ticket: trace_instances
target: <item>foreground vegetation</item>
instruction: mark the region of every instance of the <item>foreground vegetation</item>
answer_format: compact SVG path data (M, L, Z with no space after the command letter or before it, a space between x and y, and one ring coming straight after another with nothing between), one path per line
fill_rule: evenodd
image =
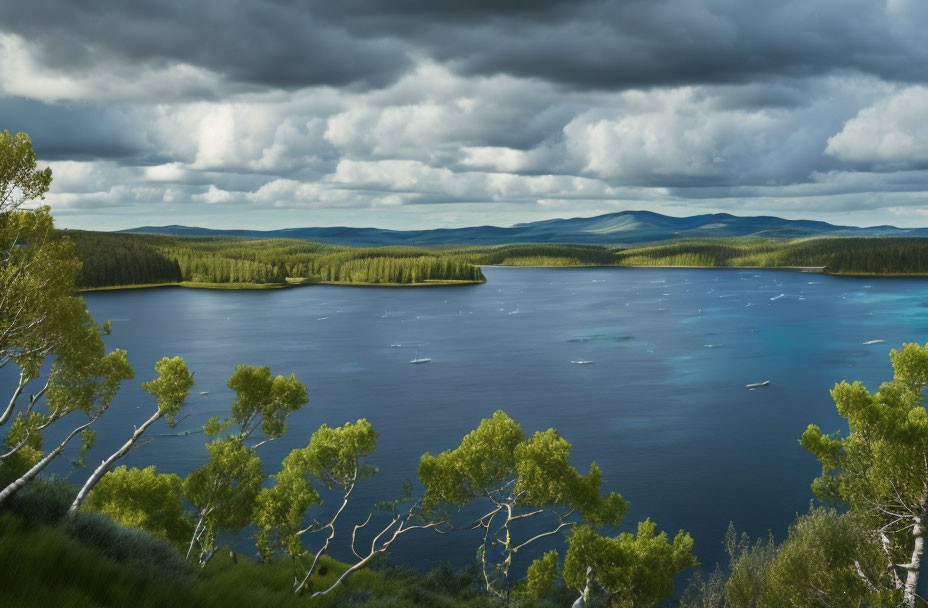
M389 286L450 284L466 284L485 281L479 265L566 267L570 266L629 266L781 268L822 267L830 274L928 275L928 239L892 237L828 237L797 239L749 238L696 239L621 247L581 245L525 244L475 248L372 247L354 248L287 239L258 240L226 237L180 237L155 235L66 231L82 264L76 284L83 289L169 284L196 287L255 289L320 283Z
M309 605L306 598L293 594L290 588L291 571L286 563L259 563L246 556L223 551L201 571L185 561L173 547L140 530L121 526L102 516L87 513L67 519L64 515L74 491L64 482L39 483L22 494L0 516L0 567L4 573L0 587L0 605L11 607L40 606L133 606L159 608L166 606L214 607L241 606L277 606L284 608ZM351 578L337 594L312 600L311 606L391 606L467 608L489 608L496 605L483 591L481 576L475 567L455 570L445 565L425 574L411 568L396 567L382 561ZM312 580L315 587L330 586L348 566L324 556ZM525 597L527 607L550 608L570 602L562 594L539 600Z
M206 422L204 464L183 478L173 473L118 465L156 422L177 423L195 380L182 357L163 357L142 387L148 415L113 453L104 456L76 485L48 479L43 473L53 461L66 459L80 469L96 439L94 427L134 371L124 350L106 351L102 338L111 326L95 322L74 290L81 268L72 241L54 230L48 208L20 209L47 191L52 174L38 170L28 137L1 132L0 141L0 365L19 372L7 406L0 413L0 604L15 606L79 605L408 606L658 606L673 596L675 578L698 564L693 539L681 529L671 538L648 519L619 533L629 503L616 491L603 488L603 474L594 462L584 474L571 463L571 444L552 428L527 437L518 423L499 410L441 453L421 455L416 480L371 507L366 520L345 522L344 514L357 486L375 475L377 433L364 418L338 427L319 426L266 475L261 447L288 434L288 418L309 403L308 389L295 376L273 375L268 367L238 366L227 381L236 398L225 413ZM906 344L890 353L894 376L874 393L858 382L837 384L831 393L838 412L847 422L847 433L828 434L811 424L799 441L823 466L811 489L822 503L796 519L784 541L753 540L731 529L725 540L731 563L706 578L695 577L678 602L687 607L871 606L925 606L918 593L928 514L928 413L923 402L928 381L928 345ZM423 573L390 567L383 561L399 538L427 542L429 533L469 529L475 536L472 567ZM504 255L503 259L599 257L601 248L545 249L521 248L448 255ZM258 562L234 554L218 540L245 536L254 541ZM329 557L334 538L350 537L353 557L343 564ZM346 269L359 260L377 260L361 268L389 267L390 260L344 253ZM643 248L642 259L661 260L680 251ZM559 540L559 550L538 554L541 539ZM265 262L237 257L245 270ZM155 258L144 268L167 268ZM520 556L535 558L526 569ZM531 533L518 524L535 522ZM204 248L229 246L206 242Z

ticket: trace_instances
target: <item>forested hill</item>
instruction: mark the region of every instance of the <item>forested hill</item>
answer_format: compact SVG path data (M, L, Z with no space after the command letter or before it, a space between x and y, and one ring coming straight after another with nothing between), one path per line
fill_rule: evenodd
M664 266L784 268L795 267L824 267L825 272L839 274L928 275L928 238L874 237L825 237L798 239L766 238L729 238L689 239L615 247L539 243L457 248L428 247L349 247L291 239L250 239L227 237L185 237L137 234L67 231L83 264L78 286L84 288L167 283L192 283L238 287L324 282L359 284L399 285L476 282L485 280L479 265L542 266Z
M482 271L462 254L410 247L352 248L296 240L272 239L263 240L208 237L183 237L65 230L65 234L71 239L82 265L77 287L83 288L183 282L216 285L281 285L296 282L328 282L366 284L422 284L483 282Z
M678 218L645 211L624 211L590 218L558 219L520 224L510 227L481 226L477 227L407 231L349 227L297 228L267 231L247 230L215 230L177 225L157 227L149 226L131 229L124 232L185 236L229 236L266 239L273 238L301 239L340 245L361 246L410 245L420 246L443 245L479 246L521 243L566 243L612 245L659 241L684 238L743 237L798 238L820 236L928 236L928 228L906 229L889 226L860 228L806 220L791 220L770 216L741 217L728 214L709 214Z

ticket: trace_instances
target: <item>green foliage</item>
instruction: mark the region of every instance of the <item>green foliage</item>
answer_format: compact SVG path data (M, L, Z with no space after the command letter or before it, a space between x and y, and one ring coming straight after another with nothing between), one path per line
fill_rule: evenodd
M0 294L0 366L11 363L20 369L19 379L6 408L0 412L0 426L10 423L3 444L5 455L0 464L0 502L29 482L60 453L66 443L76 436L80 436L83 456L92 444L95 435L87 427L105 412L123 381L135 376L124 351L117 350L106 354L99 326L93 321L82 299L73 296L74 281L80 265L75 258L69 241L55 234L47 206L27 212L5 207L0 215ZM74 434L66 434L64 443L53 447L47 456L43 451L45 430L63 419L73 425ZM74 411L82 413L83 417L71 415Z
M91 346L82 352L67 345L68 350L53 362L50 377L50 385L45 398L52 418L57 419L73 411L80 411L92 418L102 414L106 410L118 391L123 380L134 378L134 371L128 363L127 353L123 350L118 349L102 356L102 342L96 343L96 326L91 322L83 338L93 340L91 344L84 343L80 346Z
M502 260L499 265L508 266L549 267L584 266L583 262L579 258L571 257L533 256L524 256L522 257L509 257Z
M475 263L489 265L552 266L592 265L614 265L618 261L615 252L605 247L593 245L573 245L563 244L529 243L497 246L484 248L476 248L469 250L470 257Z
M0 465L0 484L6 485L22 475L40 461L43 455L42 450L44 439L40 431L47 418L38 412L31 412L27 414L20 412L13 420L4 441L4 448L11 450L16 446L21 446L19 450L4 459Z
M179 263L143 239L133 238L117 233L89 232L68 230L63 232L74 241L76 255L83 263L76 283L79 288L101 287L117 285L134 285L158 283L173 283L182 281L183 277Z
M279 489L257 500L265 479L260 460L254 451L261 444L280 437L287 431L287 417L308 402L307 389L293 375L272 377L269 367L238 365L227 385L238 393L232 408L232 416L222 423L218 417L211 418L203 428L208 436L216 436L232 425L238 426L238 433L206 444L211 456L209 462L192 473L184 483L184 496L197 510L199 516L190 545L199 544L201 566L210 560L215 551L216 531L221 530L237 531L258 519L259 533L257 538L259 549L265 558L270 556L273 545L290 545L295 553L299 553L299 542L292 534L301 514L319 498L296 469L297 456L289 459L278 477ZM254 445L247 445L246 441L259 428L265 438Z
M624 248L589 245L551 244L522 244L468 248L428 247L346 247L288 239L250 239L226 237L185 237L139 234L99 233L69 230L65 233L73 240L82 265L78 286L91 287L182 282L225 285L252 285L327 282L373 284L415 284L439 281L485 281L478 265L547 266L590 266L775 267L824 266L829 273L888 274L928 274L928 239L896 237L822 237L795 239L753 237L688 239L676 241L638 244Z
M33 526L52 525L61 520L66 514L70 505L74 499L78 489L72 484L56 479L47 480L43 479L38 479L11 498L4 508L7 512L15 514L21 518L26 525Z
M687 568L698 565L696 557L692 553L693 539L681 530L670 544L665 533L656 534L656 523L646 520L638 524L637 534L623 533L614 538L602 536L589 526L577 526L569 537L569 547L564 561L563 576L566 584L582 594L590 582L604 596L609 606L636 607L655 606L673 594L673 577Z
M178 547L185 547L194 529L182 503L183 483L180 477L174 474L159 474L153 465L142 469L121 466L104 475L91 492L82 510L102 513L121 525L139 528Z
M425 575L414 569L383 564L354 575L341 590L330 596L311 599L294 595L288 587L293 575L287 562L255 563L240 554L234 562L226 551L221 551L197 577L191 577L190 568L178 563L175 577L162 575L160 564L145 564L151 552L130 553L128 559L113 559L111 549L104 551L88 546L56 527L27 527L9 514L0 514L0 571L7 573L0 588L0 606L131 606L141 608L161 608L165 606L182 606L192 608L224 608L228 606L294 608L386 608L498 608L499 602L481 592L479 571L473 568L452 569L444 565ZM328 587L347 566L323 556L319 573L313 575L313 587ZM531 600L526 598L519 601L520 608L556 608L570 603ZM132 545L117 538L116 546L121 550Z
M725 546L730 558L730 574L725 586L725 594L729 605L735 608L746 608L755 606L755 602L763 596L765 582L770 566L776 555L777 546L772 534L766 540L758 539L752 544L749 536L744 532L739 538L735 530L734 525L730 523L725 538Z
M766 572L762 600L754 604L771 607L825 605L837 608L856 608L860 605L897 607L902 599L900 591L886 589L874 593L857 571L858 566L870 579L878 580L885 567L885 559L875 534L867 528L866 522L853 513L841 515L832 509L815 508L792 524L787 538L776 553Z
M71 230L66 233L76 244L77 253L84 264L78 284L83 287L93 287L186 281L207 284L283 284L289 281L394 284L426 283L436 281L484 281L482 273L462 251L404 247L352 248L287 239L268 239L260 240L220 237L174 237L138 234L98 233Z
M458 448L446 451L433 458L428 452L422 456L418 471L419 478L426 490L422 506L428 510L445 503L461 507L477 498L515 474L515 448L524 442L524 436L519 425L501 411L497 411L492 418L483 420L477 429L467 434Z
M286 418L309 401L306 387L296 379L294 375L287 377L280 376L272 377L269 367L255 367L243 364L238 366L228 382L229 387L237 392L237 398L232 407L232 421L240 427L240 436L244 438L249 436L259 427L267 439L279 438L287 431Z
M720 238L692 239L659 243L646 243L616 252L617 265L648 266L751 267L824 267L828 273L871 274L928 274L928 239L895 237L825 237L789 239L745 237L741 238Z
M140 571L134 568L139 562L130 565L106 556L97 548L83 545L80 541L56 527L27 528L13 516L0 513L0 569L5 573L4 583L0 588L0 606L164 606L184 604L188 594L184 594L181 586L171 581L143 562Z
M555 587L557 577L558 555L557 551L553 550L544 554L541 558L534 560L527 570L526 591L530 596L538 598L548 597Z
M185 361L180 357L169 358L165 356L155 364L155 371L159 374L157 379L143 383L140 387L156 397L158 404L159 412L167 418L169 425L174 426L176 415L186 399L190 389L193 385L193 375L189 372Z
M311 473L318 483L331 490L336 485L342 485L349 482L367 478L376 473L376 468L363 464L362 460L371 454L375 448L378 435L364 418L354 423L347 423L341 427L331 428L324 424L313 434L307 447L300 451L291 452L291 457L298 457L305 473Z
M135 570L143 570L147 577L175 582L192 578L194 574L190 567L170 544L156 538L139 529L123 526L113 522L110 518L102 514L81 512L65 518L61 524L63 531L82 545L97 550L105 556Z
M701 597L694 590L689 593L688 605L722 606L734 608L777 608L781 606L832 606L838 608L855 608L865 606L890 608L901 604L902 590L876 587L867 581L879 580L886 566L886 560L876 536L868 527L866 520L853 513L841 514L834 510L818 507L801 516L791 525L786 540L778 547L772 537L752 543L744 533L739 539L730 525L725 544L731 557L730 576L724 586L723 602L719 598L719 574L713 574L712 585L703 586ZM712 599L713 603L696 603L697 597Z
M183 484L184 498L197 509L200 519L196 526L194 539L201 547L201 561L213 551L216 535L220 530L237 531L250 523L256 498L265 479L260 460L253 450L245 445L240 436L214 440L206 445L211 460L187 476Z
M552 429L537 433L527 441L520 426L500 410L492 418L483 420L477 429L466 435L458 448L443 452L436 457L428 453L422 456L419 467L419 478L426 490L423 502L424 509L433 509L443 504L463 506L506 484L513 484L517 506L536 507L559 505L579 511L581 515L591 517L596 524L617 525L624 516L628 504L614 491L604 498L599 493L602 481L599 469L593 464L587 477L581 476L569 462L570 444Z
M4 129L0 134L0 213L15 210L28 200L41 199L50 187L52 173L50 167L39 171L36 166L36 157L29 135L20 132L13 135Z
M274 476L275 486L263 489L257 498L254 519L258 527L257 545L262 559L269 560L277 553L284 551L293 561L297 589L303 588L302 581L313 573L320 556L326 552L335 533L338 518L347 504L356 483L373 475L377 470L363 461L376 447L377 434L366 420L361 419L354 423L347 423L341 427L333 428L323 425L314 433L305 448L293 450L283 461L281 471ZM326 523L322 524L317 520L307 527L302 527L309 508L322 504L322 498L313 485L332 491L337 488L341 491L341 505ZM304 535L327 531L328 536L320 546L311 551L312 562L305 566L300 559L304 553Z
M540 538L553 535L576 522L578 516L595 525L618 525L627 510L627 502L616 492L601 496L602 474L594 462L587 477L582 476L569 462L571 446L552 429L537 433L527 440L519 425L500 410L492 418L483 420L476 429L465 436L458 447L435 456L425 453L420 460L418 474L425 491L421 506L427 515L437 511L447 515L452 508L486 501L488 510L472 527L484 530L484 540L476 552L483 567L487 589L502 597L508 597L512 583L510 572L514 556ZM523 541L516 540L510 525L516 520L542 515L557 519L553 529Z
M717 563L714 569L706 579L698 572L693 575L680 598L678 608L730 608L725 591L726 577Z
M72 296L74 281L80 266L67 239L60 238L54 233L52 219L47 207L41 207L33 211L8 211L0 213L0 284L4 297L0 302L0 364L10 359L23 369L28 378L37 378L40 365L52 348L60 347L61 340L56 340L61 334L86 322L86 314L81 302Z
M813 489L822 500L847 504L853 513L868 520L874 530L880 529L886 536L886 548L894 565L870 583L881 588L895 588L905 586L907 593L906 603L912 606L919 569L908 567L922 554L925 530L923 519L928 512L928 414L923 403L923 390L928 380L928 345L904 344L902 351L892 350L890 357L895 371L893 381L883 383L877 392L872 394L859 382L839 384L831 391L838 413L848 421L849 432L846 437L824 435L816 425L810 425L800 439L801 445L817 457L822 465L822 474L813 484Z

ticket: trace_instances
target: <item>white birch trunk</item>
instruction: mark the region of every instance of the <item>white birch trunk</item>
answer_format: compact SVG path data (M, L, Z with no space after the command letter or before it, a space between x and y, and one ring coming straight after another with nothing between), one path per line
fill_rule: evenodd
M68 514L70 515L76 512L85 500L93 488L116 461L120 459L126 455L151 424L152 424L162 416L162 412L159 410L139 427L125 444L101 463L85 483L79 492L69 509Z
M56 457L60 454L71 440L75 436L95 422L96 418L74 429L65 439L61 444L48 454L21 477L10 484L0 492L0 504L32 480Z
M582 593L573 604L571 608L585 608L586 604L590 591L590 587L592 568L591 566L588 566L586 574L586 584L584 589Z
M905 566L907 572L904 588L904 604L910 608L914 608L917 595L917 588L920 570L920 564L921 558L924 548L924 528L922 524L921 518L917 518L916 523L913 529L914 544L910 563Z

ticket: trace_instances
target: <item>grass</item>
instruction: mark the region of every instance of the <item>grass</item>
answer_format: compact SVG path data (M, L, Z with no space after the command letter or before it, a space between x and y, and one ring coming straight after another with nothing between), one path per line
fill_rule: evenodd
M137 529L120 526L101 514L82 513L71 519L64 515L76 488L69 483L36 481L0 508L0 605L5 608L131 606L141 608L175 606L211 608L239 607L320 608L354 607L363 608L500 608L503 603L484 592L482 576L476 567L454 568L444 564L426 575L412 568L394 566L381 559L353 575L331 594L317 598L292 594L293 573L288 559L270 563L260 563L240 554L232 557L228 548L221 549L202 572L189 563L171 545ZM344 572L348 565L324 556L310 582L309 592L326 589ZM561 588L550 599L536 600L520 596L515 604L523 608L550 608L571 603L570 593Z
M127 558L126 551L138 550L124 538L145 533L98 522L94 533L74 537L69 526L31 526L14 514L4 513L0 517L0 604L5 607L70 606L130 606L160 608L167 606L211 607L244 606L304 607L325 608L348 605L367 606L418 606L422 605L475 606L484 604L460 603L449 597L435 604L410 601L408 590L423 582L423 576L415 571L393 570L363 570L353 575L344 586L330 595L310 600L291 593L292 571L285 561L265 565L239 555L234 563L227 549L219 552L202 573L184 563L179 554L175 560L188 568L183 575L173 569L164 569L160 563ZM311 588L317 590L329 587L347 566L323 556L321 575L312 575ZM110 532L99 533L105 525ZM160 542L148 537L148 543Z

